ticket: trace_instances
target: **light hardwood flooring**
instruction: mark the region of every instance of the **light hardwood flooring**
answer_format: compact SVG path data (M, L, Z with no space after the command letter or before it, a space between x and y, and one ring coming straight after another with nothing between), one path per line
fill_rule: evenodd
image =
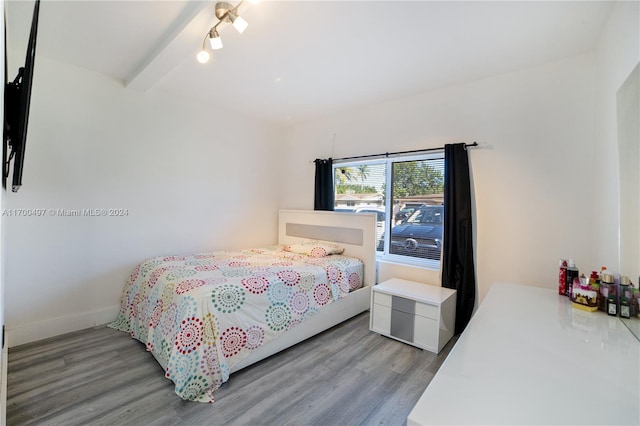
M175 394L172 382L164 378L162 369L141 343L130 338L128 334L105 327L97 327L11 348L8 356L7 425L245 425L404 425L409 413L452 347L456 337L437 355L379 335L368 330L369 313L365 312L323 333L232 375L227 383L215 392L216 401L211 404L184 401Z

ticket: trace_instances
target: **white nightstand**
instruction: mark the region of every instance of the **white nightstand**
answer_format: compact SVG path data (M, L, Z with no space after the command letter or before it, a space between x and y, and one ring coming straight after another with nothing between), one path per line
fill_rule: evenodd
M372 291L370 315L370 330L432 352L438 353L454 334L455 324L456 298L456 291L449 289L405 280L393 278L372 287Z

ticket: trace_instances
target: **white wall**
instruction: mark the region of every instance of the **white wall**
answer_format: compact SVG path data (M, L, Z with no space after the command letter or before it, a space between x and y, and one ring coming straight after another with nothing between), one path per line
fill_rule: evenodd
M597 60L596 113L595 117L596 129L596 156L597 162L594 166L595 184L598 203L594 204L595 215L593 248L594 252L593 256L611 269L631 276L631 280L635 283L640 265L636 265L635 271L624 270L620 271L619 261L620 257L619 238L620 229L619 212L619 169L616 104L616 93L640 59L640 2L616 2L599 42L597 50Z
M8 360L6 350L8 347L6 344L0 349L0 426L6 425L6 390L7 386L6 376ZM4 242L2 226L3 222L1 214L0 215L0 326L5 325L4 314L4 266ZM5 15L4 6L4 0L0 0L0 8L3 19L0 22L0 34L4 34L4 19ZM0 48L0 68L4 69L5 65L5 61L4 42ZM4 206L4 191L0 196L0 212L1 212ZM0 86L0 99L4 99L4 81ZM0 116L4 116L4 102L0 102ZM2 337L6 339L6 336Z
M3 250L2 226L3 220L0 214L0 325L4 323L4 270L3 265L4 261ZM0 33L4 34L4 0L0 0L0 10L2 10L2 15L3 19L0 23ZM4 70L5 64L4 42L0 47L0 65ZM4 100L4 89L5 85L3 80L3 84L0 85L0 99ZM4 190L0 196L0 212L3 207L4 197ZM0 115L4 118L4 101L0 103ZM0 351L0 365L2 365L2 351ZM2 418L1 414L0 418Z
M370 106L298 125L286 134L286 151L287 174L300 178L283 181L281 193L281 208L312 208L314 165L309 161L319 157L339 157L442 146L446 143L477 141L482 147L469 150L475 201L476 265L480 299L484 296L493 282L502 281L556 288L558 259L573 257L580 268L589 269L601 265L592 258L593 202L596 196L592 168L595 161L594 116L594 55L587 54L538 67ZM433 281L434 274L430 271L428 281Z
M6 319L12 346L29 341L107 322L115 318L124 282L136 263L152 256L276 243L279 171L270 163L280 159L281 130L243 117L156 92L141 93L126 89L118 82L98 74L41 57L37 57L23 184L18 194L7 194L4 209L28 208L48 210L44 217L5 217ZM50 216L48 209L78 209L119 208L128 210L127 217L72 217Z

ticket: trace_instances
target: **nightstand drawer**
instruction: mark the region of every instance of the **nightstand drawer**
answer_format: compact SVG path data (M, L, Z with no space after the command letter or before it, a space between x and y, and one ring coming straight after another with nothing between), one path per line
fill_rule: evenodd
M440 308L437 306L421 303L416 303L415 308L415 313L416 315L437 320L440 314Z
M371 329L379 333L387 335L390 333L390 328L392 311L390 307L384 306L379 304L375 304L373 310L376 314L371 316Z
M416 301L402 297L396 296L392 296L392 310L402 312L411 315L416 315Z
M373 300L375 304L386 306L390 308L392 307L392 296L387 294L382 293L377 291L373 291Z
M432 319L416 316L415 319L415 333L413 341L416 345L422 348L433 352L438 353L438 345L439 333L437 321Z

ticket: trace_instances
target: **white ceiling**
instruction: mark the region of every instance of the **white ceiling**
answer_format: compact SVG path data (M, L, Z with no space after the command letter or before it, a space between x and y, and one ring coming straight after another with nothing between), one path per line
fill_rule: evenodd
M202 66L195 57L210 26L214 23L213 2L179 1L61 1L43 0L41 4L37 54L99 72L120 80L132 90L159 90L195 99L212 106L229 109L285 126L315 117L454 84L458 84L579 54L594 48L612 7L612 2L584 1L530 1L468 2L446 1L264 1L256 5L243 4L242 15L250 25L241 36L229 24L219 27L225 48L215 52L211 61ZM33 5L33 1L9 0L6 4L9 47L24 51Z

